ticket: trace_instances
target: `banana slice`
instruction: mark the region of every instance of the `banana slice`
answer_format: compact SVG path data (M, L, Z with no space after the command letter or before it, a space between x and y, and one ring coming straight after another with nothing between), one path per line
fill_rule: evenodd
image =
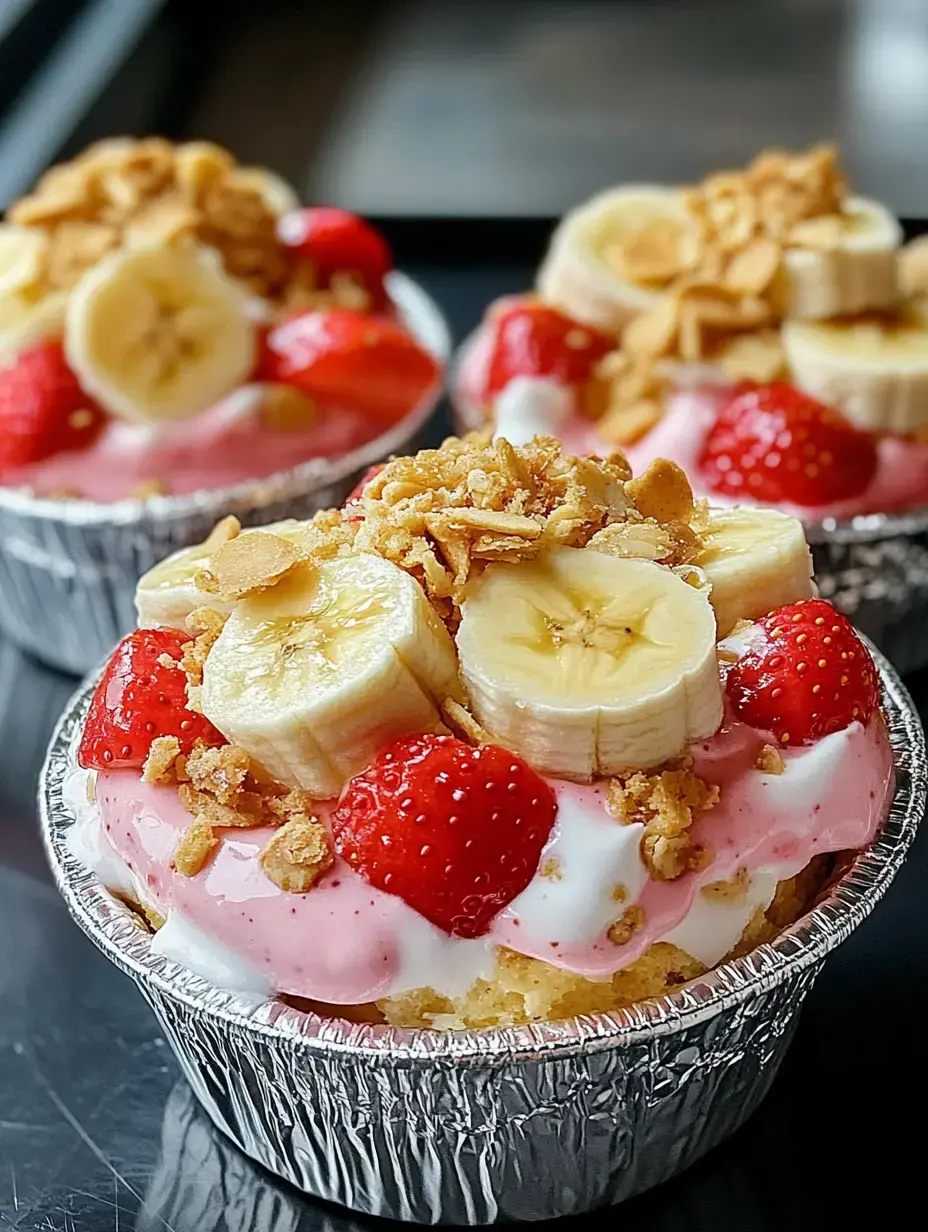
M559 548L534 563L490 565L468 590L456 639L462 676L476 717L491 734L543 772L580 781L626 769L654 767L681 752L688 742L712 735L722 719L722 699L715 651L716 621L706 593L692 587L669 570L651 562L607 556L589 549Z
M840 227L833 235L825 237L827 246L791 247L784 252L778 288L784 318L820 319L894 307L899 297L898 251L903 239L902 228L893 214L879 202L857 197L850 197L844 202ZM827 217L800 224L793 233L807 231L810 245L816 245L816 229L833 225Z
M439 730L441 700L458 693L456 659L452 640L415 580L390 562L376 555L359 555L301 567L268 592L238 602L209 654L204 671L202 703L204 713L227 738L247 750L275 777L321 798L336 797L347 780L366 766L387 742L405 733Z
M690 225L681 194L674 189L651 185L631 185L605 191L566 214L554 232L536 281L541 298L562 309L578 320L607 331L618 332L637 314L653 306L661 296L660 286L637 283L627 278L617 254L623 241L657 219L665 219L685 227Z
M135 600L139 627L165 626L183 629L187 618L195 608L206 606L225 612L231 610L231 604L226 604L213 595L207 596L194 585L197 574L207 567L210 556L216 549L217 544L208 541L173 553L144 574L137 584ZM243 532L247 534L272 533L293 543L301 544L307 524L295 519L289 519Z
M152 247L114 253L86 273L71 294L66 316L65 343L67 358L85 390L113 414L134 422L150 423L188 418L216 403L249 375L255 363L255 335L246 312L246 298L208 251L191 247Z
M786 322L781 330L786 359L797 384L822 401L838 408L853 423L866 431L906 435L928 425L928 309L912 304L886 316L871 316L825 322Z
M715 611L719 638L726 637L739 619L754 620L780 606L813 596L812 559L801 522L795 517L770 509L734 508L710 510L708 527L699 532L704 547L693 563L703 569L711 586L710 601Z

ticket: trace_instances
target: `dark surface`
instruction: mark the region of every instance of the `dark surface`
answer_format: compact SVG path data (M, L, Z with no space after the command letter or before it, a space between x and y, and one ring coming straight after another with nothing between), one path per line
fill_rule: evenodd
M346 1213L309 1202L252 1165L216 1134L195 1105L135 986L100 955L71 921L51 885L36 828L33 798L44 749L55 718L76 686L0 643L0 1227L70 1232L136 1228L141 1232L289 1232L326 1227L335 1232L362 1224ZM925 1095L925 1041L928 1036L928 920L924 886L928 877L928 835L924 835L877 913L833 956L810 998L791 1055L762 1110L737 1137L669 1186L585 1223L636 1230L800 1230L850 1227L872 1205L888 1213L902 1200L920 1207L923 1184L921 1113ZM434 267L412 270L447 307L458 338L473 325L489 297L525 285L528 273L515 267L443 272ZM925 713L928 708L928 674L909 682Z

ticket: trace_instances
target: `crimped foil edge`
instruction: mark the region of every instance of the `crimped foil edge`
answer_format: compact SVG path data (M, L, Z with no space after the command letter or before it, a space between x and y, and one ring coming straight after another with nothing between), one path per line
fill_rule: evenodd
M79 527L104 525L128 529L153 523L180 522L215 509L217 518L227 514L249 512L335 485L405 446L424 427L445 391L444 377L428 395L400 421L384 433L337 458L315 458L273 475L222 488L207 489L183 496L153 496L144 501L129 499L105 503L76 498L61 500L38 497L20 489L0 487L0 509L53 523ZM436 302L418 283L398 270L387 276L388 287L407 329L445 365L453 349L448 325Z
M883 895L906 855L924 811L928 770L923 729L912 701L893 668L879 652L873 651L884 689L884 707L896 763L897 788L885 825L871 846L858 854L816 907L775 939L667 995L618 1011L557 1022L456 1032L352 1024L301 1012L274 1000L255 1008L234 994L220 991L187 969L151 953L151 935L128 908L109 895L96 876L71 855L65 834L75 815L63 792L64 780L73 771L75 747L98 673L84 682L71 699L52 736L40 782L39 808L43 839L56 882L76 922L117 966L145 985L199 1013L214 1014L234 1028L285 1038L297 1049L362 1056L366 1063L435 1063L491 1065L614 1049L693 1027L746 1000L761 995L791 975L819 963L860 924Z

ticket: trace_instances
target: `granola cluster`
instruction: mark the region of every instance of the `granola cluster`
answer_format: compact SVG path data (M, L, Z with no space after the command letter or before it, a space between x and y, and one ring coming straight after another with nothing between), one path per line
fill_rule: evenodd
M623 240L611 242L604 255L626 278L664 291L656 305L633 319L622 333L621 350L603 357L584 400L587 412L599 421L598 431L612 444L630 443L644 434L660 417L674 362L711 363L735 379L768 382L785 373L785 360L777 325L785 310L781 266L786 249L833 250L842 239L842 208L847 189L833 145L819 145L799 155L774 150L761 153L746 169L717 173L682 193L683 217L654 219Z
M336 279L327 291L318 290L312 265L281 244L277 236L277 217L295 204L287 187L264 169L240 166L229 152L206 141L175 145L159 137L142 139L120 138L95 143L72 161L52 167L41 177L34 191L11 205L6 221L39 232L45 243L36 274L35 296L68 290L106 254L121 247L169 245L186 241L205 245L219 252L227 272L255 293L293 311L330 304L365 309L370 305L366 290L349 278Z
M275 832L263 849L260 861L267 876L285 892L304 893L331 868L334 858L328 833L312 813L312 801L305 792L278 784L246 752L228 744L213 748L198 741L188 756L182 754L176 737L160 737L153 742L142 773L145 782L176 785L180 801L193 818L174 852L173 867L184 876L194 876L204 868L218 842L216 828L235 828L275 827Z
M641 857L654 880L672 880L688 871L695 871L706 866L713 855L695 839L691 831L694 821L717 804L720 798L718 787L707 783L694 772L691 755L687 755L651 774L639 771L610 779L607 808L621 824L642 823Z

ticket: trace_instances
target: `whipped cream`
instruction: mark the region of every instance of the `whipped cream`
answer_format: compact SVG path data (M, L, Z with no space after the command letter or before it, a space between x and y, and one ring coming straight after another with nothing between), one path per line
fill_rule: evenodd
M526 445L537 435L551 435L559 437L575 409L574 395L569 388L549 378L529 376L518 376L509 381L495 401L495 427L494 440L504 438L517 448Z
M472 941L446 935L399 899L369 886L341 860L307 895L287 894L265 877L258 858L271 830L226 831L209 865L195 877L183 877L170 867L173 850L190 819L173 788L142 783L134 770L97 773L93 801L75 785L72 848L112 888L154 906L169 921L156 940L156 951L185 964L218 986L259 995L275 991L333 1004L360 1004L422 986L454 998L479 979L492 977L498 945L592 978L605 978L635 960L658 940L671 941L709 967L730 951L757 909L769 905L779 881L800 871L817 853L859 848L871 840L885 814L893 791L893 758L883 723L877 715L866 727L857 722L809 747L784 751L784 773L775 776L756 769L758 754L770 737L740 723L725 724L713 738L691 747L697 774L721 787L721 802L694 822L694 835L714 853L709 867L668 882L652 881L640 855L641 825L622 826L607 813L605 785L553 781L559 811L539 867L528 887L497 916L489 933ZM644 922L625 945L615 945L607 936L609 926L633 903L644 910ZM748 880L741 896L708 897L700 892L708 883L731 880L743 868Z

